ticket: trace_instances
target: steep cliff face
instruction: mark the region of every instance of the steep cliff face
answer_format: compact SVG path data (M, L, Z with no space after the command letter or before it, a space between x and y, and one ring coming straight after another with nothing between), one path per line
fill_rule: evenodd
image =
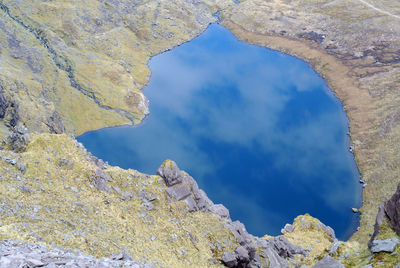
M394 253L376 252L373 256L367 246L379 204L391 196L398 182L400 131L399 123L400 31L400 5L395 1L291 1L246 0L236 4L229 0L179 1L126 1L122 0L80 1L16 1L0 0L0 137L4 139L0 162L0 239L12 239L82 250L85 254L101 257L125 251L137 261L152 263L157 266L178 267L247 266L285 267L305 264L310 266L318 262L317 267L341 267L337 260L349 267L372 264L376 267L394 266L398 260ZM208 24L216 21L219 13L222 23L240 38L248 42L277 49L305 59L322 75L343 103L350 120L352 147L365 184L361 228L348 243L337 241L331 229L309 215L298 216L292 224L284 227L282 236L258 238L248 234L241 223L231 221L227 210L221 205L215 205L197 186L194 180L170 161L164 162L157 175L148 175L107 165L89 154L70 136L103 127L140 122L148 112L148 103L141 90L148 80L150 73L147 63L150 57L190 40L205 30ZM398 239L391 227L396 228L391 218L383 220L376 240ZM11 260L2 254L0 264ZM393 252L400 253L396 243Z

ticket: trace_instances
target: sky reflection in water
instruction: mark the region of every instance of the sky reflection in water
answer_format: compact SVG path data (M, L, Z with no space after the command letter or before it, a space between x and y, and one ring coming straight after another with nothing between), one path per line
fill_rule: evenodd
M278 52L240 42L226 28L212 24L201 36L170 51L154 57L150 62L152 73L150 81L144 92L150 101L150 115L140 126L109 128L87 133L78 138L93 154L115 165L125 168L133 168L152 175L167 157L177 162L179 167L190 173L215 203L223 203L230 211L232 219L244 222L249 232L256 235L277 235L285 223L291 223L296 216L307 212L334 228L339 238L347 238L357 226L357 217L349 209L360 205L360 187L358 183L358 172L352 156L348 151L347 120L339 102L335 99L323 80L303 61Z

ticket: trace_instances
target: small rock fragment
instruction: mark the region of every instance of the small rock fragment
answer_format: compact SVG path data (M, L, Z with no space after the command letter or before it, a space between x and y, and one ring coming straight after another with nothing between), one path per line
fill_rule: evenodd
M313 267L314 268L345 268L345 266L332 257L328 255L325 256L325 257L316 263Z
M294 226L291 224L286 224L282 230L281 228L281 232L282 234L286 233L290 233L294 231Z
M24 164L25 163L19 162L17 164L18 171L19 169L21 172L25 172L26 170L26 168Z

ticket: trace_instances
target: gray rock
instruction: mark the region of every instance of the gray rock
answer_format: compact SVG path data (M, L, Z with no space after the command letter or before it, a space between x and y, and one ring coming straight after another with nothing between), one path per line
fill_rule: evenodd
M109 175L105 173L101 170L100 169L96 169L95 172L95 176L92 177L91 184L97 189L101 191L104 191L109 193L112 194L112 190L108 187L106 181L111 181L111 179Z
M313 267L314 268L344 268L346 267L335 259L328 255L325 256L325 257L316 263Z
M42 261L36 259L30 258L29 257L26 261L29 266L32 267L41 267L45 265Z
M73 162L69 160L64 158L60 158L59 160L58 158L58 166L61 167L73 168L74 164Z
M98 169L95 170L95 174L98 178L99 177L104 180L109 182L112 181L110 176L106 173L102 171L104 170Z
M18 171L19 169L21 172L25 172L26 170L26 168L24 164L25 163L19 162L17 164Z
M225 252L222 257L222 262L228 267L233 268L231 267L236 267L238 263L236 257L236 255L230 252Z
M89 158L88 160L93 163L98 167L101 169L106 169L107 167L107 162L106 164L103 160L96 157L89 153L88 154ZM79 143L78 142L78 146L83 149L84 149L84 148L83 144Z
M363 268L375 268L371 265L373 264L369 264L362 267Z
M249 257L249 253L245 247L241 246L239 246L236 250L235 252L238 260L239 260L240 263L248 263L250 261Z
M229 211L226 207L221 204L216 204L211 207L211 211L216 214L220 216L222 218L230 219L230 216Z
M290 243L285 237L281 236L270 239L267 240L278 254L281 257L285 259L294 257L295 255L300 254L304 256L308 256L308 251L299 246L296 246Z
M113 188L115 192L119 195L123 194L122 193L121 189L117 186L115 186L111 187Z
M240 244L247 244L250 240L251 242L251 237L246 230L244 225L240 222L239 221L235 221L235 222L230 223L228 227L231 231L232 233L237 239Z
M269 262L269 267L272 268L289 268L289 267L285 260L278 255L273 249L268 247L268 248L265 249Z
M330 237L331 238L330 241L333 242L337 239L336 238L334 230L332 228L321 223L320 226L321 229L327 233Z
M194 212L198 210L197 204L196 203L192 196L189 196L189 197L185 199L185 201L188 207L189 212Z
M399 234L400 236L400 183L399 183L396 191L390 199L385 202L385 206L384 209L386 214L390 221L389 223L390 227L394 229L398 236Z
M333 244L329 252L330 255L335 255L337 254L337 250L341 244L341 242L337 242Z
M396 238L389 238L391 239L380 240L376 240L372 241L370 249L372 253L385 252L393 252L395 248L400 241Z
M0 259L0 268L6 268L10 267L11 263L11 259L3 256Z
M214 204L208 197L204 191L200 189L199 191L194 193L194 197L198 207L200 211L209 211L210 209Z
M157 171L157 174L163 178L167 186L169 187L182 182L183 177L181 172L175 162L170 160L167 160L163 162L163 163Z
M138 197L144 202L151 202L157 199L157 197L153 194L149 192L148 192L145 190L140 190Z
M29 267L47 267L51 268L58 267L134 267L155 267L153 263L140 262L136 262L125 252L119 254L115 254L108 258L95 259L93 256L83 255L80 251L66 250L59 248L48 250L45 246L37 244L30 244L23 242L19 242L11 240L2 240L0 243L0 268Z
M18 162L14 159L11 159L7 157L3 157L3 160L8 163L12 165L14 165Z
M282 234L286 233L290 233L294 231L294 226L291 224L286 224L282 230L281 228L281 232Z
M12 150L17 152L21 152L25 150L30 138L29 134L23 133L21 132L26 132L22 130L23 128L26 129L23 125L18 125L20 126L14 127L13 131L9 136L7 139L7 143L11 145ZM18 113L14 113L17 115L18 115Z
M172 187L168 188L165 190L168 195L172 198L179 201L180 200L182 200L191 195L191 193L188 187L184 184L178 184L180 185L175 185Z
M383 220L385 217L385 202L381 203L378 209L378 212L375 220L374 231L368 243L368 247L371 248L372 244L372 243L378 235L380 231L380 228L383 222Z
M20 190L25 193L31 193L31 189L29 187L25 186L23 186L19 187Z

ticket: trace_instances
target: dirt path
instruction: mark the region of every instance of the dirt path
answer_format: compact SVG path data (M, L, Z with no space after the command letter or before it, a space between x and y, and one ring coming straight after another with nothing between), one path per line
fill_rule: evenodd
M379 12L395 18L400 19L400 16L399 15L395 15L387 11L385 11L376 7L369 3L363 0L357 0L364 4L373 9Z

